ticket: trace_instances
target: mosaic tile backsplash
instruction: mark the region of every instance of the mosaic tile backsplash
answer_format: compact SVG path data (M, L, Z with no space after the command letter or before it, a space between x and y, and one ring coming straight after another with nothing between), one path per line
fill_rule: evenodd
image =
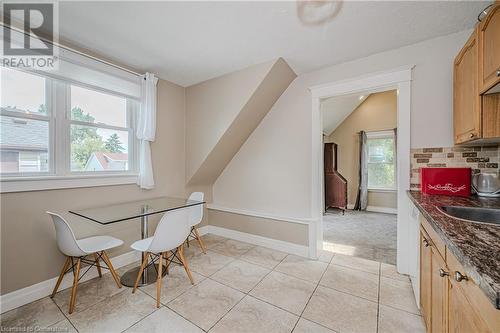
M468 147L454 146L456 147L432 148L421 148L411 149L411 165L410 186L411 190L420 190L420 167L471 167L473 173L486 172L499 172L500 152L499 146Z

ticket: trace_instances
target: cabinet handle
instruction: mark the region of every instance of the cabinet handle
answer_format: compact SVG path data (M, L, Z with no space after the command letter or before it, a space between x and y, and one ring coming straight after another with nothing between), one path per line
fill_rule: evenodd
M496 76L499 77L500 77L500 69L496 71Z
M449 272L447 272L440 268L439 271L439 276L442 277L449 276Z
M474 132L473 134L472 132L469 136L470 138L474 138L475 136Z
M424 238L423 241L424 246L427 247L430 245L429 241L428 240Z
M468 279L469 278L465 275L464 275L458 271L455 271L454 277L457 282L460 282L464 280L467 281Z

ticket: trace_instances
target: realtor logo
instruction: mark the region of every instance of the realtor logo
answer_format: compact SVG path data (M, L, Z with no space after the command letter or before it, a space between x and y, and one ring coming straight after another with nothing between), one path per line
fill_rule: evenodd
M3 2L3 42L2 65L8 67L29 69L48 70L55 68L57 58L55 53L57 48L54 45L57 30L56 17L56 9L57 3L49 2L19 3L21 2L7 3Z

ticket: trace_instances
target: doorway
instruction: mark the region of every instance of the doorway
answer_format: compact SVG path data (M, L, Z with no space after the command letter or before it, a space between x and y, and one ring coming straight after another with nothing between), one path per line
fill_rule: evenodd
M411 71L414 66L409 66L390 71L373 74L357 78L323 85L310 88L312 95L312 127L313 161L312 176L313 190L311 198L312 215L315 222L310 228L310 256L318 257L323 249L324 219L323 215L325 211L324 193L323 128L323 120L321 114L321 102L333 97L345 96L351 94L372 94L395 90L397 98L397 132L395 137L397 141L396 158L396 200L397 204L396 227L396 258L397 268L400 273L409 274L408 258L410 251L409 232L411 227L408 221L408 203L405 192L409 189L409 157L410 147Z
M396 265L397 218L396 153L397 113L397 90L372 93L368 91L328 98L321 101L324 153L324 194L325 210L323 216L323 250Z

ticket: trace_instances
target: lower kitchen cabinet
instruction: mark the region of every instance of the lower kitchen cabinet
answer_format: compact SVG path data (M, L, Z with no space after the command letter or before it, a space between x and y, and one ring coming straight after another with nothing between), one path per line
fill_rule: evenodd
M431 256L432 256L430 244L430 238L421 227L420 234L420 245L421 243L420 252L420 309L422 314L424 314L424 320L427 330L430 331L431 323L430 324L431 296Z
M463 267L454 256L446 247L443 241L425 218L421 217L420 238L420 309L428 332L437 333L495 333L500 332L500 310L496 309L476 284L465 275Z
M431 332L447 332L448 290L448 280L449 272L444 260L435 247L431 247L431 309L430 314Z
M449 313L448 311L449 332L463 333L484 332L491 332L485 325L481 317L474 312L472 306L467 299L460 287L452 282L449 289Z

